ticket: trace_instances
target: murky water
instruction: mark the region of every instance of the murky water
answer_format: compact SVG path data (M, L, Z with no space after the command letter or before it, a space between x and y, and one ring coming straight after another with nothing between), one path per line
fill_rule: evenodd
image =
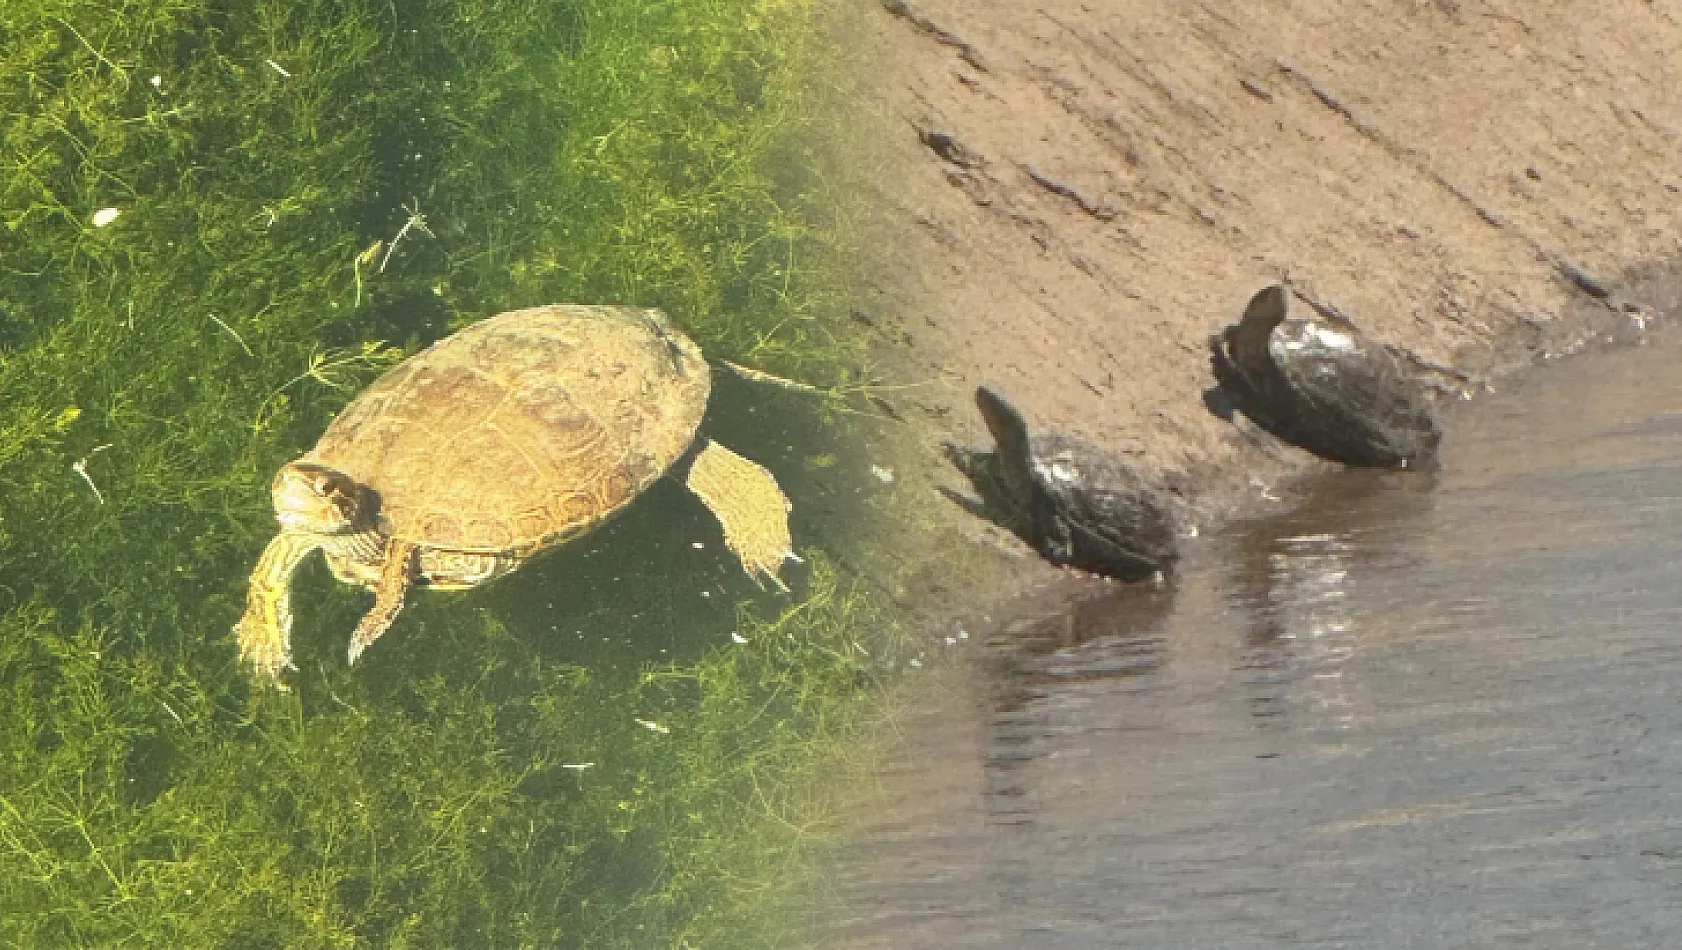
M1654 947L1682 940L1682 372L1682 340L1673 330L1645 346L1566 361L1455 414L1440 475L1339 474L1320 482L1294 510L1227 530L1194 550L1173 591L1121 587L1092 593L1073 608L1013 620L929 712L905 728L911 745L902 768L883 776L888 802L844 862L834 946L1005 948L1188 947Z

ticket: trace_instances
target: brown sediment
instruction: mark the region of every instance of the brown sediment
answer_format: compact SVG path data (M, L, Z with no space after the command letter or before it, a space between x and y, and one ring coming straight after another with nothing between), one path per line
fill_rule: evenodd
M986 442L970 393L982 382L998 385L1036 421L1077 430L1123 453L1183 496L1191 520L1206 523L1277 477L1315 464L1216 417L1205 407L1209 334L1236 320L1255 289L1282 278L1463 389L1574 340L1642 298L1627 289L1640 264L1677 258L1682 230L1682 17L1642 0L1358 3L1324 0L1190 5L1176 2L862 0L861 46L875 50L873 95L887 136L874 184L894 250L867 304L884 360L909 388L895 408L934 435Z

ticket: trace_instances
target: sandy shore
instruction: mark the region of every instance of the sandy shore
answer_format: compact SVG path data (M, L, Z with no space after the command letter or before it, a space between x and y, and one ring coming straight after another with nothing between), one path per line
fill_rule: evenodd
M872 180L897 250L870 301L882 357L911 388L900 404L912 421L966 441L984 436L969 394L983 380L1003 387L1037 420L1080 430L1132 457L1183 496L1194 520L1214 520L1218 498L1242 504L1257 483L1313 464L1306 456L1259 443L1205 409L1208 334L1236 319L1252 291L1279 278L1348 314L1377 336L1480 383L1566 340L1585 314L1611 318L1627 301L1616 291L1642 268L1677 259L1682 234L1682 19L1663 5L1639 0L1359 3L1324 0L1189 5L1163 0L1103 4L1076 0L858 0L861 45L882 67L872 86L885 134Z

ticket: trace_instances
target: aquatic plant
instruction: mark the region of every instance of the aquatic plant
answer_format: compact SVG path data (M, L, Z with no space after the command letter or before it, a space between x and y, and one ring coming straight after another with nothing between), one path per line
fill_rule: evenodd
M0 893L0 944L28 946L529 946L774 945L791 864L821 828L821 771L839 767L862 725L849 703L871 684L883 651L859 635L890 626L878 607L818 556L801 600L736 599L752 588L700 555L682 562L659 539L710 537L678 499L656 492L597 544L576 546L479 596L429 599L354 673L341 664L342 641L363 601L311 567L300 578L299 669L293 694L253 692L237 667L229 627L243 606L245 572L273 528L264 487L278 464L304 450L358 385L455 324L503 309L565 299L663 305L716 355L831 385L857 357L844 317L845 258L855 234L827 162L814 6L805 0L357 2L310 0L0 0L0 497ZM763 399L828 440L804 396ZM799 451L773 429L759 434L798 468Z

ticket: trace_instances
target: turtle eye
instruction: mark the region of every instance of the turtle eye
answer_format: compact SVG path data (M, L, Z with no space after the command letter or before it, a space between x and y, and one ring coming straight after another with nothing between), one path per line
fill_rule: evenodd
M349 519L354 516L358 507L358 494L353 483L343 477L331 474L324 474L318 478L315 487L316 493L343 516Z

